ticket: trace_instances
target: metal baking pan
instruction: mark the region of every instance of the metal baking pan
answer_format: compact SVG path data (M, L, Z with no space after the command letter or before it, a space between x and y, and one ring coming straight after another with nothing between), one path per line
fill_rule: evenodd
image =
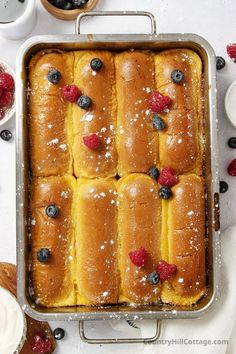
M33 37L26 41L20 49L17 58L17 72L16 144L16 186L17 224L16 228L17 238L18 299L27 314L39 320L61 320L130 319L142 319L197 318L209 311L219 295L220 267L219 209L218 151L217 142L216 82L216 64L214 51L206 40L194 34L156 34L155 18L148 12L111 12L107 13L93 12L80 15L77 21L77 35L43 36ZM29 175L28 160L27 99L27 69L30 58L38 51L44 49L78 50L83 49L103 49L115 51L125 50L133 48L138 49L147 49L157 51L170 48L179 48L181 47L190 48L199 54L203 62L204 93L205 101L204 108L206 139L206 197L207 233L207 293L195 306L184 307L159 304L150 306L132 306L122 305L98 307L83 306L46 309L35 304L30 297L28 283L27 219L28 213L28 179ZM148 34L123 34L85 35L79 34L81 20L84 16L119 15L125 15L148 16L151 21L152 33Z

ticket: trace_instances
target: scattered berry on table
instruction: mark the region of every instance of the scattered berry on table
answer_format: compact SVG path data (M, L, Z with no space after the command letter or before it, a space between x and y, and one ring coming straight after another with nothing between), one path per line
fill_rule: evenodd
M176 265L167 263L166 261L162 260L160 261L159 262L157 268L157 272L161 281L163 281L167 280L176 274L177 270L177 269Z
M220 181L220 193L224 193L227 192L227 191L229 187L227 183L228 182L222 181Z
M2 140L7 141L11 140L12 138L12 133L8 130L4 130L0 132L0 136Z
M228 146L233 149L236 149L236 137L231 137L228 141Z
M85 95L81 95L77 101L78 106L81 108L86 110L89 109L92 104L92 101L90 97Z
M83 137L83 141L85 146L86 146L90 149L92 150L96 150L100 148L101 144L101 142L100 137L96 134L91 134L91 135Z
M0 76L0 85L4 90L9 91L13 91L14 89L14 85L15 87L13 76L8 73L1 73Z
M141 267L145 266L146 260L147 262L148 253L143 246L139 249L134 251L129 252L129 256L131 261L134 265L138 267Z
M103 65L102 61L98 58L95 58L91 60L90 64L91 68L95 71L99 71L102 67Z
M233 61L234 62L236 63L236 43L232 43L228 45L227 46L227 52L229 56Z
M49 218L55 218L57 217L59 213L59 208L54 204L50 204L52 205L48 205L45 210L46 214Z
M163 111L169 107L172 101L172 100L169 96L165 96L158 92L159 91L155 91L150 94L149 102L150 108L152 112L159 113Z
M63 95L66 100L70 102L77 102L78 99L82 94L78 87L75 85L67 85L63 87L62 92L63 90Z
M65 331L61 328L57 328L53 331L53 335L56 340L60 340L64 338L65 336Z
M217 56L216 59L216 66L217 70L221 70L225 67L226 63L224 58L220 56Z
M158 193L160 198L163 199L168 199L172 196L172 192L170 188L168 187L162 187L160 188Z
M156 115L155 115L153 119L153 125L154 129L158 130L162 130L166 128L166 125L164 121L160 116Z
M37 253L37 258L39 262L43 263L47 263L49 261L51 254L50 250L47 248L41 248Z
M147 174L151 177L156 180L159 176L160 174L158 168L155 166L151 166L148 171Z
M233 159L229 165L227 170L229 175L232 176L236 176L236 159L234 159L234 161Z
M61 74L58 70L54 69L51 69L48 73L47 77L49 82L53 84L57 84L61 79Z
M160 281L158 273L155 271L151 272L148 276L148 278L147 278L149 283L152 285L157 285L159 282Z
M39 334L37 334L33 337L32 344L32 351L37 354L44 354L48 353L51 348L51 344L50 340L43 335Z
M184 75L182 71L180 70L174 70L173 72L172 70L171 77L172 81L177 84L181 84L184 80Z
M158 179L158 183L163 186L168 187L174 186L178 181L178 176L176 175L174 170L170 167L164 167L161 171Z

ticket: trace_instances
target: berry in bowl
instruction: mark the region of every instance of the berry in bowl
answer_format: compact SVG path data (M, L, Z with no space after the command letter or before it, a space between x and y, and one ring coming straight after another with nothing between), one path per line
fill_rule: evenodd
M80 13L90 11L96 6L97 2L97 0L41 0L42 3L46 10L54 16L59 19L64 20L75 20L78 16Z
M15 111L15 92L14 71L9 65L2 61L0 61L0 125L4 124L6 122L14 115Z

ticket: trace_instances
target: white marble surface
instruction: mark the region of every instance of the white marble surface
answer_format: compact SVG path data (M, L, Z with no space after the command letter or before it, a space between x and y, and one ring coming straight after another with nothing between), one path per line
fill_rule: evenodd
M218 73L218 103L219 117L220 177L229 183L229 192L221 196L221 223L223 229L236 222L236 178L227 176L226 168L231 159L236 158L236 151L227 148L227 141L229 137L236 135L236 130L231 127L226 118L224 110L224 96L227 88L236 78L236 65L228 60L225 49L228 42L236 42L236 0L177 0L99 0L96 10L144 10L152 12L156 16L158 32L167 32L196 33L203 36L211 43L217 54L226 58L227 67ZM0 140L0 219L1 229L0 238L1 242L0 253L0 261L6 261L15 263L15 170L14 140L8 143ZM123 33L148 32L150 24L144 19L103 19L89 19L84 21L82 28L83 33ZM50 16L42 7L39 0L37 0L38 14L38 21L32 35L74 33L74 23L59 21ZM79 353L89 353L92 349L94 353L109 352L104 347L79 345L79 338L76 323L61 323L60 325L68 330L66 339L59 343L58 354L72 354ZM0 37L0 58L5 60L14 67L15 63L16 52L23 41L9 41ZM9 129L14 133L14 118L3 127ZM236 342L227 353L236 353ZM120 347L119 353L128 352ZM158 351L154 347L153 352ZM57 322L52 325L57 326ZM234 333L236 334L236 327Z

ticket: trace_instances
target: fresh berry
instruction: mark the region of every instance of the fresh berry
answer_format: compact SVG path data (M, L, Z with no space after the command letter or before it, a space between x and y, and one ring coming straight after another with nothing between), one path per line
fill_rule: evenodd
M159 276L157 272L155 271L153 272L151 272L148 276L148 278L147 278L150 284L152 285L156 285L158 284L160 279L159 280Z
M58 70L54 69L51 69L48 73L47 77L49 82L53 84L57 84L61 79L61 74Z
M41 248L37 253L37 258L39 262L43 263L47 263L49 261L51 254L50 250L47 248Z
M135 251L133 251L129 252L129 256L131 261L134 265L138 267L144 267L147 259L148 253L145 249L146 248L141 247L141 248Z
M231 176L236 176L236 159L234 159L229 165L227 171L228 169L228 174Z
M1 97L4 91L3 85L0 84L0 97Z
M222 181L220 181L220 193L224 193L227 192L227 191L229 187L227 183L228 182Z
M9 91L13 91L14 89L14 80L12 76L13 75L11 75L7 73L1 73L0 76L0 84L4 90Z
M147 173L150 177L156 180L159 176L160 174L158 168L154 166L153 166L151 167L150 167Z
M65 2L62 8L64 9L62 10L70 10L74 9L73 4L72 3L67 1L68 2Z
M233 149L236 149L236 137L231 137L228 141L228 146Z
M90 64L91 68L95 71L99 71L102 67L103 66L103 62L98 58L95 58L91 60Z
M12 133L8 130L4 130L0 132L0 136L2 140L7 141L11 140L12 138Z
M43 335L39 334L37 334L33 337L32 346L32 350L34 353L41 354L45 354L49 352L51 348L51 344L50 340Z
M163 111L168 108L172 101L170 97L169 96L165 96L158 92L159 91L155 91L151 93L149 101L150 106L150 110L151 108L152 112L159 113Z
M157 272L161 281L163 281L167 280L176 274L177 270L177 269L176 265L167 263L166 261L162 260L160 261L159 262L157 268Z
M65 336L65 331L61 328L57 328L53 331L53 335L56 340L60 340L64 338Z
M217 70L221 70L225 67L226 63L224 58L220 56L217 56L216 59L216 68Z
M1 108L0 109L0 120L4 118L5 114L5 110Z
M73 4L76 9L83 8L88 2L88 0L73 0Z
M232 44L227 45L227 52L229 56L233 61L234 62L236 63L236 43L232 43Z
M64 1L66 0L55 0L53 1L54 5L55 6L61 9L63 9L64 6L66 2Z
M63 95L66 100L70 102L77 102L78 99L82 94L78 87L75 85L67 85L63 87L62 92L63 90Z
M81 95L77 101L78 106L81 108L86 110L89 109L92 104L92 101L90 97L89 96Z
M178 181L178 177L175 173L173 169L170 167L164 167L160 173L160 175L158 179L158 183L163 186L168 187L174 186Z
M168 199L172 196L172 192L170 188L168 187L161 187L158 192L159 193L159 197L162 199Z
M86 146L90 149L93 150L97 150L101 145L101 141L98 135L96 134L91 134L91 135L83 137L83 141L85 145Z
M158 130L162 130L166 128L166 125L164 121L160 116L156 115L155 115L153 119L153 125L154 129Z
M59 208L54 204L50 204L52 205L48 205L45 210L47 216L51 218L55 218L57 217L59 213Z
M13 102L13 96L11 92L9 91L4 91L1 96L0 99L0 107L5 108L7 108L11 106Z
M178 70L174 70L173 72L172 70L171 77L172 81L177 84L181 84L182 83L184 79L184 75L182 71Z

